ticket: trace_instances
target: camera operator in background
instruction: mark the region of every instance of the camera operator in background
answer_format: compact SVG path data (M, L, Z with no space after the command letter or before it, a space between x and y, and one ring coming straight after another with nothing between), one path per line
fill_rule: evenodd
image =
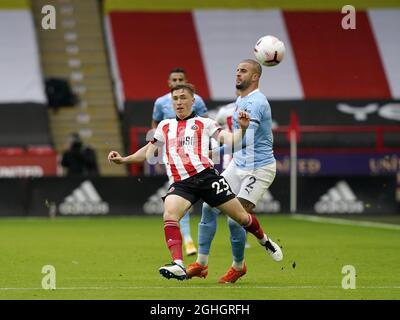
M69 145L67 150L63 152L61 163L62 167L66 169L66 176L94 176L99 174L98 166L95 151L89 146L84 144L80 137L79 133L72 133L69 139Z

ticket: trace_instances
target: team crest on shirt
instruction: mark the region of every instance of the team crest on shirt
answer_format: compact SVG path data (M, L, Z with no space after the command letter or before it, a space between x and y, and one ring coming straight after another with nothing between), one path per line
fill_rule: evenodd
M175 189L176 188L172 187L166 192L169 193L170 193L174 191Z
M192 130L197 131L199 128L196 124L191 127Z

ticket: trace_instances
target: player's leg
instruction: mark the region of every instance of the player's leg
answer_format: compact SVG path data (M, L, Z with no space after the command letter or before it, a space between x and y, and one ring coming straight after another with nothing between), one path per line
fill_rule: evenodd
M232 249L233 261L232 266L235 270L239 271L243 269L244 263L244 252L246 244L246 232L242 226L232 219L233 218L228 217L228 224L230 232L230 237ZM255 206L251 202L241 198L238 198L242 206L246 211L246 212L251 213Z
M263 245L267 241L266 237L255 216L253 217L245 211L239 201L235 196L225 178L213 172L209 171L202 175L203 184L199 193L205 202L211 206L217 208L237 222L247 230L256 236ZM228 282L233 282L236 280L232 280Z
M267 190L275 179L276 171L276 162L255 169L248 172L248 174L243 178L240 190L237 195L237 196L245 210L252 215L255 207L259 200ZM275 261L279 261L282 260L283 255L280 248L270 237L266 235L267 239L265 246L268 252Z
M238 224L233 220L228 217L228 225L230 232L230 239L235 267L237 267L244 264L244 252L242 252L242 248L244 248L246 244L246 233L244 229ZM231 187L234 193L237 194L240 192L241 185L241 181L243 173L238 169L233 161L231 161L227 169L221 174L226 180Z
M257 218L253 215L246 212L237 198L234 198L222 204L217 207L222 212L228 216L243 227L247 231L253 234L263 246L264 242L265 244L266 239L265 235L259 223Z
M212 241L216 231L217 221L217 217L220 212L217 208L213 208L205 202L202 208L202 216L198 228L198 243L199 247L198 256L196 262L188 266L187 271L189 277L199 276L200 277L206 277L208 272L208 258ZM236 169L233 162L231 162L227 169L220 175L225 178L233 192L238 192L240 188L240 180L238 176L235 172Z
M226 273L219 278L219 283L233 283L237 281L241 277L245 275L247 271L246 266L244 259L244 251L246 243L246 231L242 226L228 216L228 224L230 232L230 240L232 251L233 260L232 264L228 269Z
M221 211L226 214L238 223L243 226L245 230L253 234L257 238L259 243L266 248L267 252L273 257L275 261L282 261L283 255L281 249L267 237L259 223L255 215L247 213L244 209L240 204L239 200L236 198L228 201L218 206ZM272 248L273 252L270 252Z
M220 278L220 282L227 282L228 279L233 278L238 278L244 275L245 273L244 250L246 245L246 232L242 226L229 217L227 217L228 221L228 225L230 232L230 240L233 258L233 262L232 265L224 275ZM243 172L236 167L236 166L233 160L228 167L229 170L224 171L221 175L225 178L230 185L232 185L231 180L235 179L234 186L235 184L235 194L239 194L241 186L243 177ZM234 283L237 280L232 279Z
M232 265L223 276L219 277L219 283L235 283L238 279L246 274L247 268L244 259L244 253L246 241L246 231L244 227L247 223L243 220L248 214L240 204L243 202L237 199L233 199L219 207L222 211L228 215L228 223L231 235L230 237L232 249L233 261ZM257 235L261 235L263 233L262 229L258 231ZM238 209L234 207L240 207ZM256 237L260 239L260 236Z
M164 266L159 269L160 274L167 278L175 278L179 280L186 279L186 271L183 264L182 245L182 237L179 225L179 222L185 213L191 206L192 202L176 194L170 194L165 198L164 207L164 226L165 240L173 261L173 263Z
M186 251L186 255L190 256L196 254L197 250L194 244L193 240L191 236L190 223L190 211L187 211L180 221L180 226L183 238L184 246Z
M210 207L207 203L203 203L201 220L198 227L199 233L198 242L199 240L199 252L197 261L204 265L208 265L208 256L210 251L211 243L215 235L217 224L217 218L219 213L218 209Z
M210 207L207 203L203 203L201 220L198 226L198 241L199 249L197 258L196 262L189 265L187 271L188 278L195 277L200 277L205 278L208 273L208 258L212 241L214 237L216 231L217 223L217 217L219 213L218 209Z
M245 229L238 223L228 216L228 222L231 238L230 236L232 250L233 260L231 267L227 271L219 280L219 283L232 283L236 282L239 278L245 275L247 271L246 265L244 259L244 253L246 245L246 239L247 233ZM251 213L253 208L254 208L254 204L242 198L238 198L246 212Z

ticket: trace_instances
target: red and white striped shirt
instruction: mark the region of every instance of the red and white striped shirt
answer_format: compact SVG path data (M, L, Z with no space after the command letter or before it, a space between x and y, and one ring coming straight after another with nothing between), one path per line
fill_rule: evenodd
M209 146L210 138L222 129L213 119L198 117L193 112L190 116L183 120L173 119L166 119L160 122L154 135L154 141L158 141L164 143L164 151L163 158L166 165L167 173L171 183L184 180L208 168L215 165L209 157Z

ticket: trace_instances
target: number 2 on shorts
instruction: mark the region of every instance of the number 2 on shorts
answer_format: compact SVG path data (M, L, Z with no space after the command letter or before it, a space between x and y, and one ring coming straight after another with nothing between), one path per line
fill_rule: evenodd
M245 189L249 195L250 193L250 191L254 188L253 185L256 181L256 178L253 176L252 176L248 179L252 181L248 184L247 184Z

